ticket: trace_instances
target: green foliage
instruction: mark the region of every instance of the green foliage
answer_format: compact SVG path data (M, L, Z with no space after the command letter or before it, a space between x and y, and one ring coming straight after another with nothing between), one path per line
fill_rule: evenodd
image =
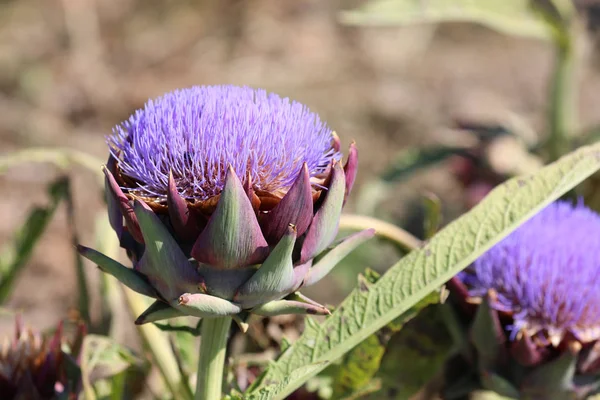
M397 393L399 399L407 398L410 393L415 393L437 368L445 356L445 352L439 357L432 357L430 351L427 358L423 358L419 351L427 346L431 349L431 336L420 338L421 334L431 334L436 332L430 331L425 332L422 325L429 326L434 320L438 334L440 326L438 319L431 319L433 312L425 312L429 305L439 302L439 296L437 292L433 292L411 309L410 313L406 313L363 341L344 356L341 363L336 366L333 383L333 399L364 398L373 392L374 399L383 397L386 393ZM371 270L367 269L364 276L359 276L359 287L366 287L376 283L380 275ZM400 361L405 359L418 360L419 358L406 358L405 355L418 356L424 362L407 363ZM442 339L441 344L446 345L447 341ZM414 347L421 343L424 347ZM424 379L411 379L422 377L428 376ZM416 317L409 321L411 315Z
M0 303L6 300L19 273L27 262L35 246L44 232L60 202L65 201L67 208L67 216L69 225L72 232L72 240L75 245L79 241L75 227L75 221L73 200L70 193L70 181L66 176L62 176L48 186L47 192L50 198L49 205L42 207L36 207L31 211L22 227L17 232L13 243L4 247L0 255ZM0 174L5 173L11 168L24 163L51 163L64 172L74 165L80 165L94 172L99 183L104 182L98 167L102 162L91 155L71 149L59 149L33 148L0 156ZM76 273L79 292L78 304L80 313L83 319L89 322L89 302L85 271L80 256L74 251Z
M387 195L391 189L391 184L398 182L421 170L435 165L453 156L465 153L466 148L462 147L456 147L437 146L426 148L410 148L402 151L380 176L378 180L367 183L360 192L357 203L357 207L360 212L369 215L373 215L378 205Z
M375 376L381 380L381 389L367 399L408 399L419 391L439 373L450 352L452 343L441 317L442 308L438 305L430 305L423 310L390 339L379 370Z
M0 303L4 302L10 294L15 281L22 269L28 261L35 246L41 237L51 220L59 204L68 196L69 184L68 178L62 177L51 183L47 188L47 192L50 200L48 205L34 207L26 218L25 222L15 234L13 242L5 246L0 253Z
M391 327L386 327L376 334L371 335L344 356L341 365L337 368L337 372L333 384L333 398L345 398L369 385L373 377L379 369L381 360L385 352L385 346L389 338L386 338L382 331L387 330L396 330L399 328L390 323ZM364 275L359 275L359 281L358 286L366 289L377 281L380 276L375 271L367 270Z
M345 12L340 16L343 23L354 25L405 25L417 23L448 22L475 22L506 34L543 39L550 39L551 33L546 24L532 5L532 0L488 0L482 1L460 0L376 0L367 2L361 7L355 10Z
M84 397L87 400L93 400L99 398L122 399L126 388L123 374L129 367L136 366L139 368L143 365L142 361L138 358L130 351L107 337L95 335L87 335L84 339L81 352L81 357L80 366Z
M348 353L345 356L341 366L338 371L333 388L333 398L344 398L349 396L367 386L377 372L380 366L381 360L385 352L385 345L377 335L371 335Z
M442 230L423 247L410 253L389 270L382 278L372 285L355 289L336 311L320 325L312 318L306 319L306 328L301 338L285 351L278 360L270 365L263 376L247 393L250 399L283 399L301 385L382 327L405 313L458 272L540 210L600 168L600 143L576 151L530 176L514 178L497 187L477 206Z

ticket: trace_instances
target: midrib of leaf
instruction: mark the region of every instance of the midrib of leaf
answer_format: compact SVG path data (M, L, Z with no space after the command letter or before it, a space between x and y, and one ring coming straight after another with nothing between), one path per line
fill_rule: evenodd
M426 295L443 284L492 246L533 215L600 168L600 143L581 149L540 170L535 175L511 179L494 190L475 208L449 225L422 248L412 252L402 259L367 291L355 289L329 319L319 326L313 319L307 319L305 333L279 359L270 365L260 384L248 393L250 399L282 399L367 337L406 311ZM308 364L320 363L317 368L306 368ZM439 259L446 260L445 265L437 265Z

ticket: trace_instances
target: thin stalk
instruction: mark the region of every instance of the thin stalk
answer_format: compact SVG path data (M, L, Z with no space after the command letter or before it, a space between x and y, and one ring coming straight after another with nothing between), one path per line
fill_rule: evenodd
M162 377L166 387L171 393L173 398L185 400L193 400L193 394L187 381L183 378L171 346L168 335L153 324L136 325L136 327L143 341ZM96 229L96 240L98 250L107 255L117 259L119 250L119 243L110 226L106 217L101 217L97 220ZM107 283L105 301L111 304L114 300L114 293L110 294L109 291L115 289L108 286L115 284L122 287L128 310L135 316L140 315L148 306L147 298L118 283L112 276L104 283ZM115 331L116 327L111 327L111 336Z
M376 231L376 235L397 245L405 251L410 251L421 246L422 242L417 238L408 232L402 229L397 226L379 219L371 217L359 215L352 215L346 214L341 216L339 227L340 229L353 230L361 230L370 228L374 228Z
M89 311L89 290L87 280L87 275L82 256L80 255L78 251L74 251L78 293L78 303L80 316L88 325L91 323ZM67 177L66 184L66 195L65 199L67 211L67 218L71 233L71 240L74 247L81 242L79 238L75 213L75 209L74 200L72 196L71 183L70 179Z
M227 342L228 334L232 319L231 317L222 317L218 318L207 318L203 320L201 331L201 342L197 378L196 400L220 400L222 396L222 386Z
M166 385L175 398L180 399L192 399L192 394L188 385L182 378L177 362L169 341L168 335L152 324L137 325L139 332L154 360L154 365L156 365L161 374ZM126 287L123 287L128 305L133 315L139 315L148 307L143 296Z

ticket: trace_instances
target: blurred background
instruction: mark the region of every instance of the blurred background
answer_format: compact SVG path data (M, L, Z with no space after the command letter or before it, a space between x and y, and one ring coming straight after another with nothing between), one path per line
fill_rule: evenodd
M106 159L104 136L147 100L172 89L194 85L231 84L261 87L304 103L323 117L341 138L344 148L354 139L360 151L360 169L357 185L346 211L362 211L372 194L366 188L403 150L426 146L471 146L477 138L463 129L456 129L464 121L493 125L507 122L519 126L526 141L536 142L546 123L548 84L554 57L550 42L502 35L480 25L464 23L394 27L347 26L340 23L340 12L360 4L356 2L305 0L202 1L114 0L1 0L0 5L0 155L28 147L70 147ZM34 321L39 329L50 327L76 307L76 280L70 227L74 222L61 206L24 269L6 305L23 312L26 321ZM465 211L461 184L445 162L401 180L376 212L409 229L414 218L415 206L425 192L440 197L447 220ZM22 165L0 175L0 246L9 242L34 205L47 203L46 184L59 174L52 166ZM586 22L581 46L583 55L578 72L580 124L585 127L600 123L600 61L595 43L595 23L600 5L590 0L576 2ZM93 174L82 169L72 169L75 214L81 242L92 246L96 214L103 208L99 187ZM346 271L341 271L312 291L319 300L337 303L356 280L356 268L373 267L380 270L390 265L395 255L376 257L357 254ZM500 159L510 159L514 154L510 147L499 154ZM97 280L95 272L88 279Z

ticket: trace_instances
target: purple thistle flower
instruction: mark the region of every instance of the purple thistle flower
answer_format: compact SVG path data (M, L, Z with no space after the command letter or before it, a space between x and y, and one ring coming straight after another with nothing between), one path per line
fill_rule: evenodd
M130 192L142 197L154 197L166 199L169 181L169 171L173 173L178 192L186 199L205 200L220 193L223 189L229 164L244 184L249 176L255 190L279 194L287 192L306 162L311 178L323 174L332 161L341 159L340 152L332 148L333 133L319 117L302 104L259 89L230 86L197 86L171 92L148 102L125 122L113 129L115 134L106 138L112 154L117 160L122 174L134 179L139 187Z
M155 303L137 319L138 324L184 315L203 317L231 316L243 326L239 317L250 312L267 316L290 313L329 314L328 309L297 294L297 289L317 282L354 248L375 234L372 229L359 232L341 242L336 250L313 264L313 258L326 251L335 238L343 206L355 180L358 160L356 145L351 144L346 163L342 167L339 137L303 105L264 91L245 87L211 86L177 90L147 104L107 138L111 155L105 169L109 220L133 264L132 270L94 250L80 246L81 253L135 291L156 299Z
M483 297L491 290L495 294L491 306L497 310L510 313L515 321L511 328L513 340L518 332L523 331L529 335L543 334L552 342L557 343L569 332L581 341L588 342L600 338L600 239L600 216L580 203L576 205L564 202L556 202L546 208L483 255L467 270L459 276L469 290L469 296Z
M448 361L446 393L451 393L475 387L491 390L509 398L546 399L585 399L600 388L600 294L600 216L580 203L574 204L558 201L545 208L485 253L468 268L448 283L452 293L451 301L461 308L451 325L464 328L466 341L457 343L462 350ZM465 376L471 376L465 380L460 379Z

